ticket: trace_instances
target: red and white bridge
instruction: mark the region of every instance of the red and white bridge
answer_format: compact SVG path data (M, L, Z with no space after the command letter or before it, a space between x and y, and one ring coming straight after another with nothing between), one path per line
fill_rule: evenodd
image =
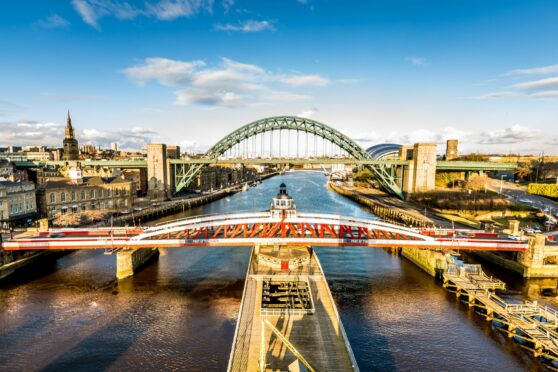
M525 251L528 247L528 243L500 237L496 234L473 230L441 230L408 228L375 220L329 214L301 213L288 217L275 217L270 211L260 212L204 216L188 218L152 227L52 229L48 231L28 233L3 242L1 248L7 251L34 250L122 249L187 247L196 246L249 246L257 244L266 245L349 246L386 247L407 247L424 249L506 251Z

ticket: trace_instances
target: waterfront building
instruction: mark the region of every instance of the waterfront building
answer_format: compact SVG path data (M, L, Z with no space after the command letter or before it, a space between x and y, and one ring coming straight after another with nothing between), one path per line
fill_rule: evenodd
M35 189L35 183L28 181L21 181L17 182L9 181L0 181L0 221L11 223L22 221L22 220L36 217L37 209Z
M69 111L68 110L67 123L65 130L65 137L63 141L64 152L63 155L63 160L79 160L79 151L78 142L75 136L74 130L72 126L71 119Z
M132 210L134 197L133 192L133 182L126 179L122 176L115 177L83 176L81 169L76 168L69 170L69 177L45 178L37 190L37 201L40 214L45 217L52 218L58 215L64 215L68 213L76 213L88 211L113 212L128 212Z

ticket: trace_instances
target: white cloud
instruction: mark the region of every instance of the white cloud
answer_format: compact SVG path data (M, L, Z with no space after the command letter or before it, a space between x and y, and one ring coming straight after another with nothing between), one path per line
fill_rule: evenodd
M309 118L313 117L318 111L318 109L314 107L299 113L299 114L295 115L299 117Z
M476 142L480 144L513 144L531 141L540 137L540 131L516 124L510 127L502 129L498 129L491 131L482 132Z
M509 71L505 73L504 72L504 76L509 76L532 75L541 75L553 73L558 73L558 64L553 65L538 67L523 69L517 69Z
M146 58L144 65L135 66L125 69L124 72L127 76L139 84L142 85L151 80L155 80L164 85L178 85L187 81L195 69L206 65L203 61L196 60L189 62L185 62L167 59L165 58Z
M519 93L512 91L500 91L498 92L493 92L485 94L475 98L482 99L498 98L511 97L518 97L523 95Z
M315 74L313 75L302 75L286 76L281 78L280 80L282 83L294 86L326 86L329 82L328 78Z
M252 20L248 20L233 24L216 24L213 28L217 31L223 31L242 32L246 33L266 31L275 31L275 28L272 22L265 20L260 21Z
M208 66L202 61L180 61L161 58L146 58L144 63L122 70L129 78L141 85L153 80L167 86L173 86L181 88L175 91L176 98L175 103L180 104L188 104L192 103L214 107L226 107L230 108L274 102L302 101L311 98L307 95L296 92L283 90L286 85L296 88L302 87L321 86L327 84L328 79L316 74L308 75L296 74L292 75L276 74L256 65L243 63L226 58L222 58L217 66Z
M213 0L160 0L153 2L146 3L143 7L132 5L128 2L124 1L110 0L72 0L72 5L81 17L84 22L99 30L100 28L99 22L101 18L108 17L113 17L119 20L129 20L134 19L139 16L152 17L161 20L172 20L183 17L190 17L204 10L211 13L212 11Z
M435 143L440 144L444 143L449 139L469 140L471 136L471 133L457 129L453 127L446 127L436 131L422 128L407 132L383 132L380 134L374 131L365 133L360 133L352 139L362 142L368 145L373 144L390 143L403 144L426 143Z
M553 98L558 97L558 77L551 77L542 79L526 81L513 84L513 85L507 89L512 89L510 90L492 92L478 97L475 97L479 99L496 98L519 97L544 98ZM545 71L549 71L551 66L547 66ZM532 69L535 70L539 70L544 68Z
M40 20L36 23L39 27L48 28L46 29L66 28L69 26L69 22L65 19L57 14L51 14L51 15L44 19Z
M514 87L529 91L535 91L558 90L558 77L550 77L552 78L547 78L533 81L529 81L515 84Z
M62 147L62 141L64 137L65 124L50 122L41 122L24 120L13 122L0 122L0 132L2 136L0 140L0 146L11 145L42 145L47 146ZM87 144L99 145L106 147L115 142L123 149L142 149L147 144L158 140L160 137L157 132L151 129L137 127L130 129L107 130L89 129L77 130L76 135L80 145Z
M235 4L235 0L222 0L221 3L222 6L224 10L224 13L227 14L234 5Z
M413 65L418 66L425 66L429 64L426 58L422 57L411 56L413 57L407 57L409 58L405 59Z

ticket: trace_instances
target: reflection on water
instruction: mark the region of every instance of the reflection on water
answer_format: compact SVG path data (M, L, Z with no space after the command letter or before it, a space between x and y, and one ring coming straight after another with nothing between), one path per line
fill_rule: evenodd
M115 257L95 251L80 251L64 256L37 273L20 275L0 284L0 364L3 370L206 370L225 370L227 364L249 256L249 248L200 248L165 249L156 262L129 279L119 282L115 280ZM492 330L489 324L458 303L428 276L408 261L392 256L380 249L348 247L317 249L361 370L440 370L515 371L541 368L540 364L503 335ZM326 180L319 172L295 172L267 180L259 186L196 209L160 220L170 220L190 215L267 209L281 182L286 183L300 210L333 213L364 217L372 217L354 203L337 195L324 187Z

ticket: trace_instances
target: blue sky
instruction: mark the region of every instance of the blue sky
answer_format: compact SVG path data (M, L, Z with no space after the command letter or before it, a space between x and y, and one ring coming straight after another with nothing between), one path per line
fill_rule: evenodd
M203 150L239 126L264 117L278 115L304 115L338 128L365 146L383 142L442 142L448 138L460 138L463 151L545 153L558 153L558 2L530 0L435 1L417 0L352 1L316 0L219 1L185 0L130 1L96 0L52 1L3 0L0 5L0 144L37 144L60 145L66 110L70 109L80 142L106 145L116 141L124 148L140 148L147 142L164 142Z

